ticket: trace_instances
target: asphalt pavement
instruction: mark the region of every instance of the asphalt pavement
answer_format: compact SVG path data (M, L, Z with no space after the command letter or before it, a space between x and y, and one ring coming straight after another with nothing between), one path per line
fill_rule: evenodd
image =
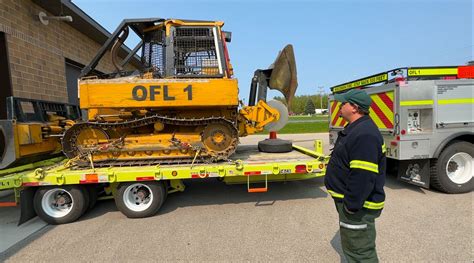
M210 177L186 182L186 192L169 195L160 212L155 217L140 219L128 219L117 210L112 200L99 202L96 207L76 222L65 225L43 227L34 234L7 250L0 259L13 262L44 261L52 262L101 261L105 262L118 261L253 261L298 262L342 262L338 226L337 214L331 197L326 193L322 178L304 181L269 184L269 193L247 193L245 185L226 185ZM473 193L450 195L415 187L399 181L393 176L388 176L386 185L387 201L382 215L377 221L377 248L381 262L472 262L474 250L472 245L473 235ZM327 134L282 135L278 137L295 140L295 144L311 148L315 138L323 138L326 152L328 152ZM265 136L250 136L241 140L243 144L254 144Z

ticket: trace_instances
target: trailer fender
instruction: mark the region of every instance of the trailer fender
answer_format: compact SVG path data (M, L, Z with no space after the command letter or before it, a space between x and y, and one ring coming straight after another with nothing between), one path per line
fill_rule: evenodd
M448 144L454 140L456 140L460 137L462 137L464 136L469 138L469 140L465 140L473 143L474 137L474 133L470 132L456 132L458 133L454 133L447 137L443 142L439 144L435 151L433 155L433 158L438 158L442 151Z
M34 209L33 200L35 193L37 189L36 187L29 187L20 191L20 210L21 208L20 218L18 223L18 227L19 226L33 218L37 215Z

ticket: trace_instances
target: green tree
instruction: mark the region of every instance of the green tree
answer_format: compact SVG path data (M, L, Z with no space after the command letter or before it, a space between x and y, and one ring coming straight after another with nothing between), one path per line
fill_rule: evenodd
M306 103L304 111L304 113L313 115L314 113L315 115L315 107L314 103L311 98L309 98Z
M300 96L295 96L292 100L289 110L289 112L291 112L295 114L302 114L306 113L305 108L308 101L309 100L313 101L314 108L320 108L321 106L321 102L320 95L298 95ZM323 94L322 101L322 106L323 110L328 108L328 96L327 94ZM278 100L286 104L286 100L282 97L277 96L277 97L272 98Z

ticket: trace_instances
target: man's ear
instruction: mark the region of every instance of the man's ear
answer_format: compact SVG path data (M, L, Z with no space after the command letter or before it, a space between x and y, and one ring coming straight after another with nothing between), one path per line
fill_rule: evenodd
M354 114L358 112L358 106L353 104L351 104L352 108L352 113Z

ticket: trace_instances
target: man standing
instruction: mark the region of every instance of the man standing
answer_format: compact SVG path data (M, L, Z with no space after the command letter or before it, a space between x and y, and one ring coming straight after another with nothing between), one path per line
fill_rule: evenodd
M384 141L377 127L368 115L372 100L364 90L354 89L342 94L335 94L334 99L342 103L340 110L341 117L349 123L338 135L327 169L325 179L325 185L328 191L333 198L339 215L341 242L344 255L349 262L378 262L375 241L376 237L375 218L379 217L384 206L385 194L383 188L385 181L386 162Z

